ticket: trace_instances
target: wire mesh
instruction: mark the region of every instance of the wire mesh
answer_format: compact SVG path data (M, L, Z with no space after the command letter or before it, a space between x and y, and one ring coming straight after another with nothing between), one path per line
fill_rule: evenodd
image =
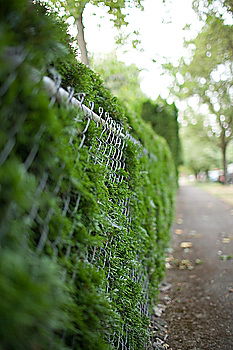
M62 192L63 182L67 181L64 168L65 164L59 164L58 172L60 173L55 184L51 180L51 175L48 171L44 171L34 194L34 200L28 213L28 220L33 228L35 224L39 229L39 234L36 241L36 250L37 254L41 254L49 250L52 254L53 259L57 260L59 253L60 247L63 247L65 258L69 258L75 248L72 244L72 239L77 223L77 215L81 201L81 194L77 192L73 194L72 185L69 186L65 193ZM84 119L74 118L75 123L82 124L83 128L80 135L73 131L70 136L69 142L70 146L79 139L79 149L82 149L87 143L89 148L89 162L93 164L102 166L106 169L105 176L106 183L120 187L122 183L127 184L126 170L127 166L127 160L125 152L126 148L126 139L122 136L126 134L122 125L118 122L111 118L107 112L104 113L103 108L99 107L99 119L93 117L94 113L94 102L91 102L88 107L83 108L85 99L85 94L75 94L73 89L69 87L67 105L71 104L74 94L78 99L84 115ZM72 217L72 225L70 229L68 238L65 242L62 235L62 223L59 227L59 233L55 239L53 239L53 234L50 234L50 224L55 212L53 207L48 208L47 212L43 212L40 207L39 200L48 187L54 196L61 196L62 215ZM100 269L105 269L108 282L106 288L106 294L111 288L111 282L112 266L111 261L115 258L110 248L117 243L120 237L107 237L103 247L94 246L92 249L87 248L82 260L95 265ZM110 194L108 205L109 211L107 214L103 208L103 213L108 224L118 229L129 230L131 225L130 196L118 201L119 213L112 213L113 205L113 199ZM142 286L145 302L137 306L141 313L148 316L148 281L146 272L136 268L129 272L130 278L135 282L140 282ZM9 134L10 136L0 154L0 165L3 165L16 145L17 134L26 120L20 118L12 128ZM33 164L39 151L43 134L45 129L43 124L34 136L32 148L26 156L24 162L25 171L29 171ZM107 341L118 350L130 350L129 335L130 331L127 327L123 325L120 334L113 333ZM55 74L55 79L56 93L51 97L50 106L53 106L56 102L56 96L60 88L61 82L61 77ZM93 123L99 131L95 139L93 140L88 139L88 129ZM118 219L120 215L124 217L125 226L121 227ZM14 211L14 203L8 208L9 214ZM72 273L72 280L75 281L76 273L75 268ZM64 281L66 281L68 272L66 269L63 276ZM72 342L72 347L74 350L76 340L74 335ZM62 335L63 339L67 338L65 330ZM74 258L74 264L79 262ZM98 202L101 209L101 201ZM139 266L141 262L139 259Z

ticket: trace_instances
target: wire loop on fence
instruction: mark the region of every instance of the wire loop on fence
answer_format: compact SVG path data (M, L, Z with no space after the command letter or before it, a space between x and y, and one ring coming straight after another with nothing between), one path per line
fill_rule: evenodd
M69 86L68 88L67 86L68 94L69 94L68 97L68 102L67 100L68 104L70 104L74 95L74 88L73 88Z

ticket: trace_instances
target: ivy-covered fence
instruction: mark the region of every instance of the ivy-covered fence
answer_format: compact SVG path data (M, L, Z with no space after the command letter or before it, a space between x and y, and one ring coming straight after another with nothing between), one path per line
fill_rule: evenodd
M49 349L127 349L132 350L147 349L150 345L150 314L156 299L158 285L163 273L163 258L168 239L173 209L173 198L175 186L174 166L166 142L139 118L127 114L116 99L104 88L100 78L88 68L77 62L74 51L67 45L69 41L62 24L39 7L25 0L13 0L3 4L1 14L0 63L0 99L0 201L1 205L0 220L0 349L20 350ZM56 89L50 96L44 85L44 74L54 75ZM60 101L58 97L60 84L68 92L66 101ZM75 97L81 105L81 109L74 106ZM84 108L84 104L88 106L91 112Z

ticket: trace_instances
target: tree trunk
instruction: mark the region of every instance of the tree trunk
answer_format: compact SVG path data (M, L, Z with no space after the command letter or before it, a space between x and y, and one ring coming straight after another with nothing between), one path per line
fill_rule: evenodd
M224 184L228 183L227 182L227 167L226 152L226 145L227 147L226 143L222 149L223 162L224 178Z
M221 152L222 150L222 161L224 176L224 184L228 183L227 182L227 161L226 156L227 144L225 134L225 129L222 133Z
M83 10L75 23L76 23L77 28L78 32L77 37L78 45L80 49L81 53L81 61L88 66L89 66L89 61L88 56L87 47L84 35L83 15Z

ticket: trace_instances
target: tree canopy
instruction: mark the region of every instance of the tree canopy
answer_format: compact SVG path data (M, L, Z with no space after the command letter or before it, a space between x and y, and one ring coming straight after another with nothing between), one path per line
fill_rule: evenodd
M193 0L193 7L194 9L200 16L203 20L203 15L208 16L214 16L221 17L227 13L233 14L233 1L231 0Z
M141 101L145 99L145 96L142 91L140 87L140 76L139 78L140 71L137 66L133 64L127 65L123 62L117 59L116 53L113 52L99 59L94 59L93 66L96 71L100 74L105 83L105 86L110 89L112 93L120 99L130 112L139 112Z
M194 96L199 100L199 104L205 104L208 108L208 117L211 128L209 132L215 140L215 145L221 149L222 155L224 173L226 179L227 166L226 151L229 144L233 137L233 115L232 111L233 87L233 26L225 23L225 20L219 16L210 15L206 18L206 22L201 31L194 40L188 41L185 43L193 52L190 63L181 58L179 67L174 67L166 64L166 68L173 74L174 80L174 85L171 91L180 98L185 99Z
M63 7L66 11L66 16L72 16L75 18L79 17L82 13L87 4L89 3L96 6L103 6L107 8L108 14L112 16L112 20L115 26L119 28L123 25L127 25L128 23L126 19L127 15L126 9L134 6L138 8L143 9L142 4L143 0L86 0L49 0L57 7Z
M77 39L81 54L81 59L83 63L89 65L89 60L85 38L84 32L83 15L84 10L87 4L91 4L97 6L103 6L106 8L111 20L113 21L115 27L119 28L123 26L128 24L126 17L127 17L127 9L134 7L140 8L142 11L143 7L142 4L144 0L49 0L48 4L62 13L64 17L74 17L78 33L77 35Z
M202 115L191 114L192 116L187 122L181 129L180 135L182 144L183 156L184 165L195 174L196 178L201 171L206 173L214 168L219 168L221 163L220 159L222 155L218 149L216 153L215 143L212 137L209 136L209 126L207 126Z

